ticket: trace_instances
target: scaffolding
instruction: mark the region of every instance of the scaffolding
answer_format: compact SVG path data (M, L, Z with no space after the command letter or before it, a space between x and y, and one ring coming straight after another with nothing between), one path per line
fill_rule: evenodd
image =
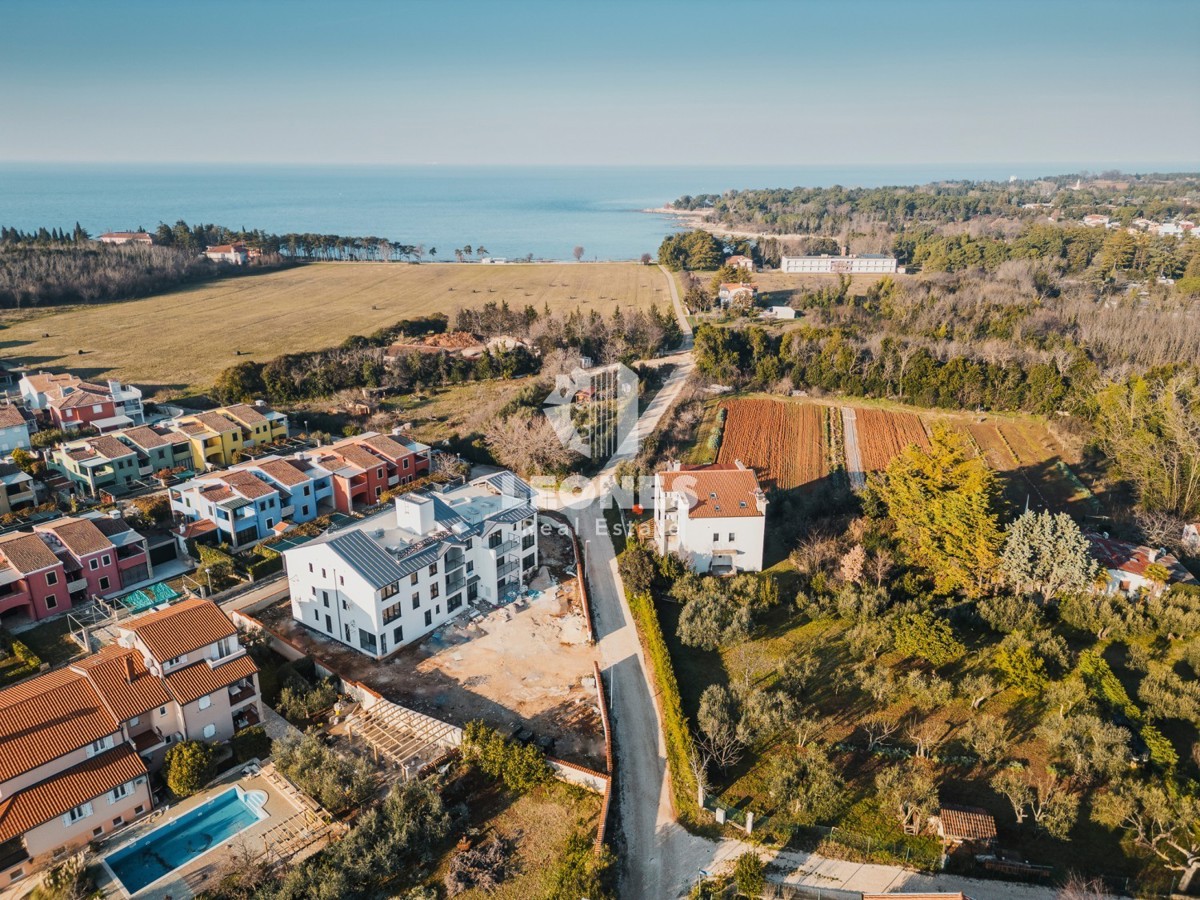
M385 761L400 773L404 781L416 778L424 768L461 743L462 733L459 728L385 700L379 700L369 710L359 711L346 721L347 737L363 740L371 749L377 762Z

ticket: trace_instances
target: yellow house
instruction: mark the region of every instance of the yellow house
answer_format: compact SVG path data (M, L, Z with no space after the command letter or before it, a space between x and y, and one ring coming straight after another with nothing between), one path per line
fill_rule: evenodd
M229 407L182 417L178 421L175 430L188 437L192 447L193 458L209 467L218 468L231 466L239 460L235 457L242 450L271 443L288 435L287 417L266 407L238 404Z

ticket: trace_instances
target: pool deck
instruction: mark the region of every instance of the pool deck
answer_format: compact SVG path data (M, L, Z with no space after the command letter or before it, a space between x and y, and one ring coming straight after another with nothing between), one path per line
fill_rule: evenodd
M325 844L325 837L306 843L300 840L313 821L313 814L300 799L293 796L286 783L272 774L269 765L256 775L243 774L244 765L227 773L204 790L178 803L161 807L149 816L119 834L117 838L105 845L94 861L98 888L105 898L127 898L129 894L106 866L98 864L104 857L236 785L248 792L258 790L268 795L264 808L269 817L251 825L222 844L133 895L140 900L188 900L209 886L211 879L219 878L230 847L244 843L258 855L266 851L268 841L277 850L286 839L297 840L301 848L293 859L305 858Z

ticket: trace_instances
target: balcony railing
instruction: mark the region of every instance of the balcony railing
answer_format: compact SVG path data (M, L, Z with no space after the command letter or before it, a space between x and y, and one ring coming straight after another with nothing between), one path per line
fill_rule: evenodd
M513 560L502 565L497 568L497 580L501 579L518 570L520 564L518 560Z
M498 558L511 551L517 548L518 542L513 538L494 547L489 547L496 555Z
M235 707L258 696L252 683L235 689L231 686L229 694L230 703L231 707Z
M466 585L466 580L465 575L461 574L451 578L447 578L446 585L446 592L449 594L456 592Z

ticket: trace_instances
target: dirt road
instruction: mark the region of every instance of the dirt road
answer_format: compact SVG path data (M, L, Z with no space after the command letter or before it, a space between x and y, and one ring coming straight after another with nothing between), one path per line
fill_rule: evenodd
M846 467L850 485L853 490L859 490L866 486L866 474L863 467L857 433L856 411L849 407L841 407L843 426Z

